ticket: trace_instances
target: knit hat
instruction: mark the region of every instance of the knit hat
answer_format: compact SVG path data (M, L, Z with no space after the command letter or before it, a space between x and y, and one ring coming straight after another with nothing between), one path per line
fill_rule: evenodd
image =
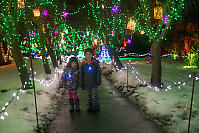
M71 57L69 61L70 62L78 62L77 58L75 57Z
M88 52L92 53L93 56L94 54L94 53L92 49L91 48L87 48L84 53L86 54L86 52Z

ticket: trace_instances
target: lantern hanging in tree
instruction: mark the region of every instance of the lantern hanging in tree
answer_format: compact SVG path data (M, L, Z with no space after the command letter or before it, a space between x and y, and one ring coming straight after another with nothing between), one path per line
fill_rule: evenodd
M40 15L40 10L38 9L33 9L34 17L39 17Z
M24 0L17 0L17 5L18 9L25 8L25 5Z
M42 16L47 16L48 14L48 10L42 10Z
M133 21L131 17L127 25L127 29L132 30L134 30L136 26L136 24L134 20Z
M66 18L68 15L68 13L67 12L64 12L63 11L62 16Z
M156 5L158 5L154 7L154 19L161 19L163 16L163 11L162 6L161 6L157 4L157 0L156 1Z
M143 29L142 29L140 33L140 34L144 34L145 33Z

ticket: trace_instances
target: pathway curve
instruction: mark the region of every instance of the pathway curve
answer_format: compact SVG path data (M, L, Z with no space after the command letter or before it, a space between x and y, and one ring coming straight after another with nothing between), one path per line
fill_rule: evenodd
M101 101L101 109L99 113L89 113L85 110L87 110L87 97L86 90L78 90L80 101L81 110L78 114L77 112L70 114L68 111L68 106L66 103L67 96L63 96L61 100L58 103L58 111L55 120L51 122L48 128L48 133L163 133L163 131L152 122L145 119L144 115L124 96L119 93L108 80L105 79L105 77L102 77L102 84L99 90L99 94Z

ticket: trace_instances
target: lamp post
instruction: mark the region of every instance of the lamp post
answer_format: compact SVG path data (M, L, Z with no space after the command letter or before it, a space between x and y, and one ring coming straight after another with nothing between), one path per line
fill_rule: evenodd
M32 64L31 49L30 42L30 38L29 37L31 36L28 37L29 41L29 50L30 62L31 66L30 64L31 68L31 69L33 84L34 94L35 104L36 116L37 124L38 132L40 133L39 125L38 118L37 103L36 93L34 80L34 76ZM38 9L33 9L34 17L40 17L40 10Z

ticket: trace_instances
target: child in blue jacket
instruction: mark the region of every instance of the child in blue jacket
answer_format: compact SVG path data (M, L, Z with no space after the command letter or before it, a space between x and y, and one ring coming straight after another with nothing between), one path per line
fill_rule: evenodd
M98 87L101 83L101 70L99 65L99 61L93 58L93 53L92 49L88 48L85 51L85 60L82 62L80 72L80 85L82 88L87 90L88 94L88 112L99 112L100 108L100 102L98 96Z

